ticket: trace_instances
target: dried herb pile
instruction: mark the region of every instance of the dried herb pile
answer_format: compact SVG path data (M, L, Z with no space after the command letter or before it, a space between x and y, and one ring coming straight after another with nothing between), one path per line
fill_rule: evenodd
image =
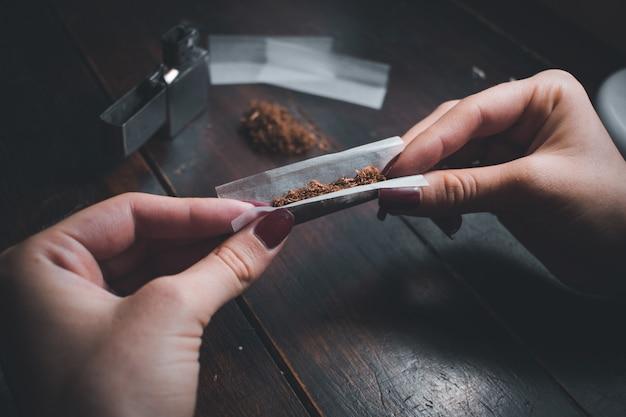
M262 149L270 152L291 155L297 155L302 154L314 148L328 150L328 141L313 125L296 117L284 107L278 104L262 100L253 100L250 104L250 108L243 116L241 120L241 128L255 148Z
M331 193L337 191L362 185L374 183L386 180L385 176L376 168L372 166L368 166L356 171L355 177L351 178L341 178L329 184L325 184L315 180L310 181L306 187L290 190L282 196L272 199L272 206L279 207L299 201L321 195Z

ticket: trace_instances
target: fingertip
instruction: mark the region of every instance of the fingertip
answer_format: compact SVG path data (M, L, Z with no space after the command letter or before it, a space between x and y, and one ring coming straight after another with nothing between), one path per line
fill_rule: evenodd
M421 191L419 187L409 187L407 188L397 188L383 189L379 191L379 205L381 209L389 213L400 212L409 212L418 208L421 201Z
M267 249L272 250L281 244L287 237L292 229L295 222L295 216L287 209L282 208L271 212L260 220L254 227L253 232L256 237L262 242Z
M395 163L398 159L400 157L401 153L392 158L387 164L384 168L381 173L382 175L389 178L390 177L390 173L392 170Z

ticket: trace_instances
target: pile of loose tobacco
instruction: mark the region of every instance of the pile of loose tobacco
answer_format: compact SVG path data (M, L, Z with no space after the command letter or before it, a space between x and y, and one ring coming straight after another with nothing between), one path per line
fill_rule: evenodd
M327 139L311 124L296 117L281 105L267 101L259 100L253 100L250 105L250 109L245 113L241 121L242 129L251 142L253 146L271 152L289 155L297 155L302 154L314 148L325 150L329 147Z

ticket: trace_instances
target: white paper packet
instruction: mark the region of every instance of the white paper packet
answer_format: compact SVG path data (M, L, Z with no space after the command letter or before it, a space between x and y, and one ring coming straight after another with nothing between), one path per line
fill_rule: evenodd
M333 38L324 37L251 36L210 35L208 40L210 57L209 64L211 83L215 85L224 84L237 84L264 83L324 97L340 100L377 109L382 107L386 92L390 67L386 64L357 58L332 52Z
M381 109L386 93L390 66L386 64L335 53L326 50L316 49L276 39L268 39L266 52L267 64L263 66L259 74L259 81L297 91L340 100L377 109Z
M262 82L259 77L262 70L267 64L267 42L273 40L288 45L292 45L307 49L329 52L332 48L333 42L332 37L312 36L270 36L210 35L208 41L210 58L209 67L211 83L215 85L226 84L245 84Z
M320 156L260 173L216 187L218 197L266 203L292 189L302 187L314 179L328 184L342 177L353 177L356 169L373 166L381 170L385 168L390 161L404 149L404 141L399 137L393 137L343 151ZM378 190L384 188L419 187L428 186L427 182L422 175L408 176L346 189L296 202L285 206L295 215L297 224L327 214L368 201L376 197ZM232 221L232 229L236 232L264 213L278 209L274 207L262 206L250 209Z

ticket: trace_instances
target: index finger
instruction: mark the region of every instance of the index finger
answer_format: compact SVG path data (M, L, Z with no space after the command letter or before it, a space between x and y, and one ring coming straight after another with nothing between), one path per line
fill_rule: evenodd
M501 84L468 97L455 104L431 125L417 134L400 155L390 171L390 177L401 176L424 172L430 169L443 159L460 149L468 142L474 138L490 136L503 131L513 126L524 113L533 96L534 85L532 78Z
M204 238L222 235L231 232L230 221L253 205L230 199L204 198L177 198L138 193L128 193L104 201L77 213L52 228L67 235L81 244L98 260L107 259L126 250L139 238L185 239Z

